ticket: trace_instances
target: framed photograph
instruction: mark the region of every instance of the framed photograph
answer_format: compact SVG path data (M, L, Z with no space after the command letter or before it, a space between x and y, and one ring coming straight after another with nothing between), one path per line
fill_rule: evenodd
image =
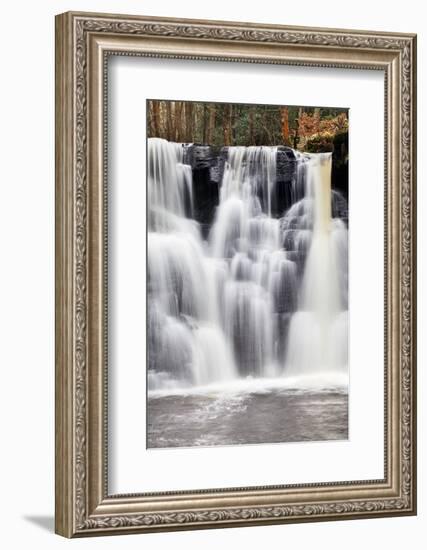
M406 515L416 514L416 194L415 183L416 35L68 12L56 17L56 533L68 537Z

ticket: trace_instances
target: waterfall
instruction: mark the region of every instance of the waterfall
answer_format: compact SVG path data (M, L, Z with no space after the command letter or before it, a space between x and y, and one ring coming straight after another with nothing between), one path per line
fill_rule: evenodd
M343 291L347 286L347 228L341 219L332 219L331 168L331 154L318 154L310 159L308 167L307 195L310 202L308 209L312 218L311 224L313 228L299 295L298 310L293 316L290 323L287 355L286 360L288 372L298 374L342 370L347 369L347 301Z
M221 282L225 267L220 259L212 260L202 239L199 226L193 219L191 166L183 164L183 145L154 138L148 140L147 182L148 224L148 323L149 361L148 382L149 389L205 384L216 381L233 379L236 375L231 347L219 322L218 302Z
M197 386L246 378L278 378L327 372L345 372L347 367L347 204L343 196L331 189L331 155L292 153L295 170L289 194L292 204L285 212L280 202L277 175L277 146L227 147L218 203L212 205L215 214L207 235L203 237L200 225L194 219L192 167L184 163L186 146L151 137L148 141L147 177L148 227L148 389L162 389Z

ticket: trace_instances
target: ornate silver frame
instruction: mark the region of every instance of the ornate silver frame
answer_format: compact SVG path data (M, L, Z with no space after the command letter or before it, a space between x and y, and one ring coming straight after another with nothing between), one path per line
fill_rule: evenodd
M416 36L408 34L290 27L211 21L200 21L83 13L66 13L56 17L56 513L56 532L66 537L186 529L404 515L416 514L416 191L415 186L416 164L415 120L416 98ZM305 66L360 68L385 71L385 174L386 203L385 216L386 252L385 277L386 284L385 445L385 479L340 483L306 484L295 486L262 487L108 496L106 481L106 320L105 251L106 60L109 55L133 55L253 63L278 63Z

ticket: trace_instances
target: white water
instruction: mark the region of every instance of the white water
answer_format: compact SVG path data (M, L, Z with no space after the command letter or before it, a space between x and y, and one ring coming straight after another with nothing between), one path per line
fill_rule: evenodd
M333 220L331 216L331 154L319 154L309 160L307 198L310 202L313 219L313 229L299 295L298 310L292 317L289 331L288 350L286 358L288 374L312 374L316 372L347 370L348 327L346 307L342 294L343 278L347 273L347 230L344 223L339 219Z
M232 387L250 379L262 385L268 380L282 380L297 386L300 379L317 380L320 388L336 377L340 384L347 371L347 228L342 220L331 215L331 201L345 199L331 194L330 181L331 159L330 154L310 155L297 154L297 165L292 191L293 205L278 217L272 217L277 210L275 187L277 151L276 147L230 147L221 185L214 221L207 239L202 238L199 224L193 220L193 196L191 167L184 164L184 146L152 137L148 142L148 218L149 390L165 392L227 384Z

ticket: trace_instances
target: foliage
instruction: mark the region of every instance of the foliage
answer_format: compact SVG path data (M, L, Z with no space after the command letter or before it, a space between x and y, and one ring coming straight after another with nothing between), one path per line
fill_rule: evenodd
M333 142L334 135L329 132L326 131L314 134L307 139L305 146L305 150L308 152L328 152L333 151L334 147Z
M287 145L299 150L316 150L316 146L323 147L332 142L335 135L339 132L348 131L348 123L347 110L339 109L290 106L260 105L149 100L147 107L148 136L165 138L171 141L188 142L217 146L228 145Z

